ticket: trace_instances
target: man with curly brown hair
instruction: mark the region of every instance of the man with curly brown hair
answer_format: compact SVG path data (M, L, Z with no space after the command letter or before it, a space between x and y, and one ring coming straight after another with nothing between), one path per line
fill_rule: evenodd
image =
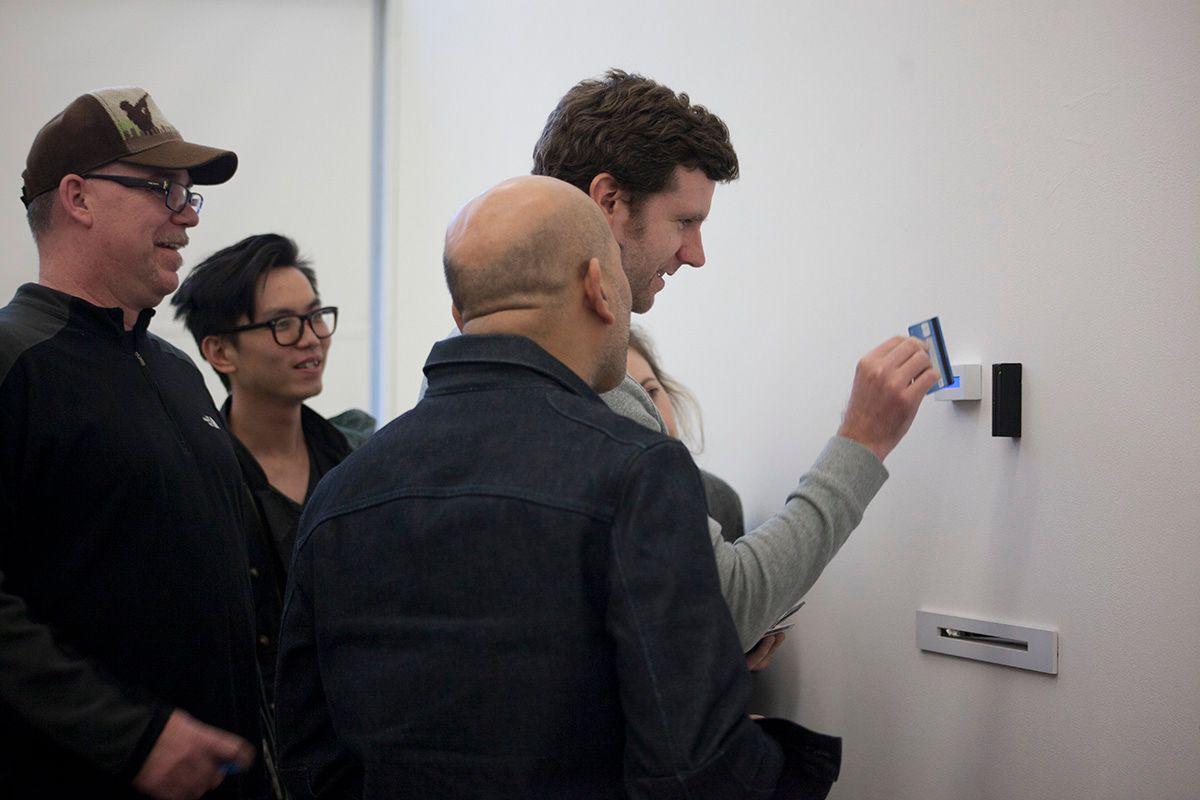
M570 89L554 109L534 150L533 173L560 178L585 192L601 209L619 246L632 291L634 313L648 312L666 280L686 264L699 269L706 261L700 230L708 215L716 185L739 178L738 160L725 122L702 106L649 78L613 69L599 79L582 81ZM918 340L894 336L859 360L843 423L776 515L734 543L725 541L715 520L708 523L724 596L731 611L744 649L751 650L769 628L807 592L857 524L888 475L882 461L906 433L934 377L928 357ZM659 415L641 387L628 377L619 387L602 395L612 409L659 431L665 430ZM777 641L761 642L758 655Z

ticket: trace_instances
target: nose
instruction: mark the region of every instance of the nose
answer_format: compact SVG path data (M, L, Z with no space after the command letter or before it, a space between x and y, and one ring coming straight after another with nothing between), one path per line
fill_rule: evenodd
M700 231L697 225L695 229L687 232L682 246L677 254L678 259L682 262L696 268L702 267L705 262L705 255Z
M198 212L190 205L185 205L182 211L172 213L172 220L178 224L186 228L195 227L200 222Z
M293 345L299 349L307 349L318 345L320 341L312 327L311 321L305 319L301 321L302 329L302 333L300 339Z

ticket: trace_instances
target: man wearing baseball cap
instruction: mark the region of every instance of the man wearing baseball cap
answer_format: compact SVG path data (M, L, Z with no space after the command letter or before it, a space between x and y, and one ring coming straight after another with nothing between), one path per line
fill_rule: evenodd
M83 94L39 131L28 154L21 192L38 251L38 282L23 285L0 314L0 671L0 796L119 798L270 797L267 779L253 745L262 742L261 687L255 662L253 613L241 531L244 492L236 457L198 371L186 356L147 330L155 306L177 286L181 254L204 201L193 186L226 182L238 167L235 153L186 142L143 89L124 87Z

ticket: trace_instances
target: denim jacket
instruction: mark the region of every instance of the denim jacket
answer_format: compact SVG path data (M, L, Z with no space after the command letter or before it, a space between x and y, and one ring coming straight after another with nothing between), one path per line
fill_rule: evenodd
M779 719L753 723L746 714L750 683L733 623L721 594L707 530L704 495L697 469L682 444L613 414L583 381L527 338L511 336L465 336L436 344L425 367L430 387L424 399L331 471L310 499L301 525L285 600L277 681L277 706L282 775L293 797L416 798L720 798L824 797L839 768L840 742Z

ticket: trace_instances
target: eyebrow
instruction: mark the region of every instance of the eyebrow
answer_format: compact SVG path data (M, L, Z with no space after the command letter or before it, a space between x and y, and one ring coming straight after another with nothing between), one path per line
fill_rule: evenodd
M277 307L262 310L261 314L266 317L269 318L298 313L290 307ZM310 311L315 309L321 307L321 301L318 296L302 310L305 312Z

